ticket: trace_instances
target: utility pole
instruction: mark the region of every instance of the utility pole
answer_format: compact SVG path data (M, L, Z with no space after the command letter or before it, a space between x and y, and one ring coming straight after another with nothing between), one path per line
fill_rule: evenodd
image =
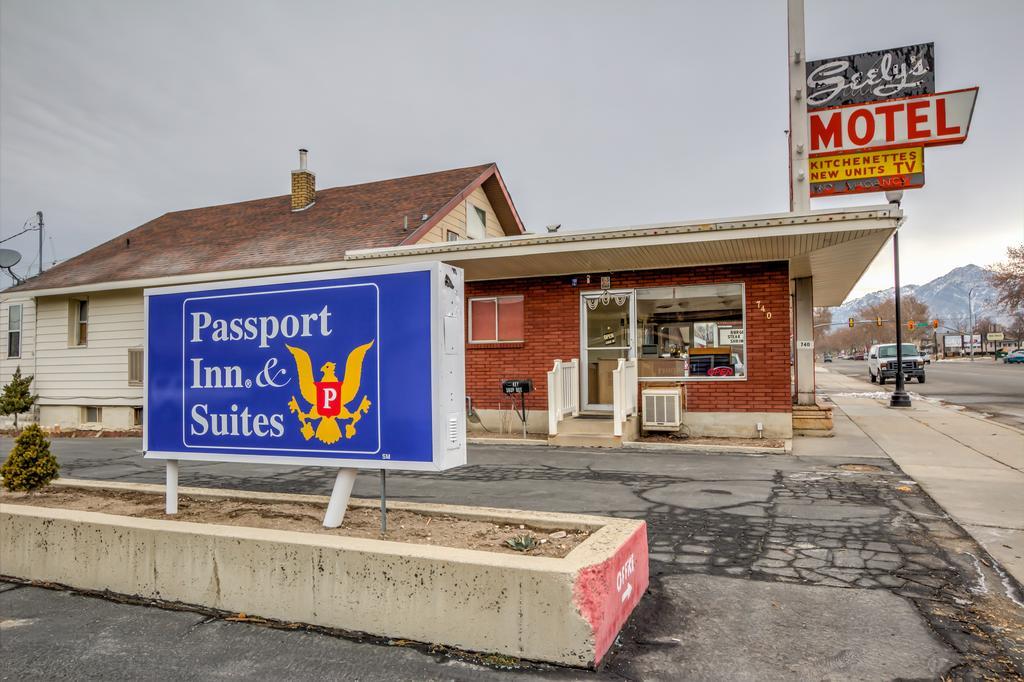
M788 27L789 99L790 124L789 128L790 156L790 211L806 211L810 209L809 176L808 154L809 150L808 117L806 95L806 61L804 11L804 0L788 0Z
M970 287L968 296L969 308L969 318L968 322L969 324L968 335L970 347L970 359L972 363L974 360L974 347L973 338L974 334L973 305L972 298L975 287Z
M39 236L38 243L38 274L42 274L43 268L43 237L44 223L42 211L37 211L38 225Z

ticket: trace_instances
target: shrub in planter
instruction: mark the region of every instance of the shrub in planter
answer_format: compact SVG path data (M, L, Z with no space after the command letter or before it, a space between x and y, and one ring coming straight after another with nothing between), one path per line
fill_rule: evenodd
M4 464L0 468L0 474L3 478L3 486L9 491L32 491L48 484L58 476L59 465L50 451L50 442L37 424L30 424L16 438L15 445Z

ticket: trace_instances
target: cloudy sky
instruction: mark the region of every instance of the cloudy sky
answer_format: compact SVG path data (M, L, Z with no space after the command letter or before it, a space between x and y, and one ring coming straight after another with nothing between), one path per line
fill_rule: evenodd
M573 229L784 211L787 207L786 0L682 1L351 2L0 0L0 238L15 234L37 210L44 210L48 232L43 262L65 259L165 212L286 193L298 146L307 146L321 188L496 161L529 230L556 222ZM904 282L921 283L969 261L985 265L1001 259L1007 245L1024 241L1024 146L1019 40L1024 14L1023 1L807 0L808 55L811 59L929 41L936 44L937 87L943 90L978 85L981 89L968 143L926 152L927 187L908 192L902 246ZM855 295L891 284L891 257L886 250L854 291ZM815 200L814 207L882 202L881 195ZM35 234L4 243L28 254L19 270L35 259Z

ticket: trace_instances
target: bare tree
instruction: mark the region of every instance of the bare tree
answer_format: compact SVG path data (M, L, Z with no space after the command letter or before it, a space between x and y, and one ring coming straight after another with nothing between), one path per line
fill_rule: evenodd
M1008 330L1014 341L1016 341L1019 347L1024 339L1024 312L1019 312L1014 315L1011 323L1008 327Z
M1024 243L1017 247L1007 247L1007 261L993 265L990 280L999 294L998 302L1009 314L1016 314L1024 309Z
M862 351L876 343L895 343L895 303L891 299L879 304L859 309L854 316L859 322L852 328L845 326L835 326L830 334L823 336L820 346L823 351ZM921 302L911 295L903 295L901 299L901 311L904 324L911 322L930 322L931 318L927 305ZM921 344L932 340L933 330L930 326L926 328L903 329L903 342ZM861 320L872 321L878 319L882 320L882 326Z
M813 309L813 337L816 348L820 346L822 341L829 335L832 330L830 326L833 317L832 312L829 308L823 307L818 307ZM832 350L827 348L821 348L821 350L826 351Z

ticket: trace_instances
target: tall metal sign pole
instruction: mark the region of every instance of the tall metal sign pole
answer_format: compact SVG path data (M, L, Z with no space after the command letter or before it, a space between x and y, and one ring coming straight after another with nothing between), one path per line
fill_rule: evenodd
M890 398L890 407L911 407L911 400L905 389L905 379L903 370L901 296L900 289L898 229L893 235L894 285L897 363L895 389ZM898 205L902 198L902 191L886 192L887 199Z
M790 211L806 211L810 209L809 156L808 116L806 92L806 60L804 14L804 0L788 0L788 25L789 101L790 120L789 131L790 153Z
M809 155L810 151L806 85L806 56L803 0L788 0L788 41L789 107L790 116L789 133L790 211L803 212L810 210ZM793 327L796 403L803 406L816 406L814 373L813 324L813 280L809 277L801 277L793 281Z

